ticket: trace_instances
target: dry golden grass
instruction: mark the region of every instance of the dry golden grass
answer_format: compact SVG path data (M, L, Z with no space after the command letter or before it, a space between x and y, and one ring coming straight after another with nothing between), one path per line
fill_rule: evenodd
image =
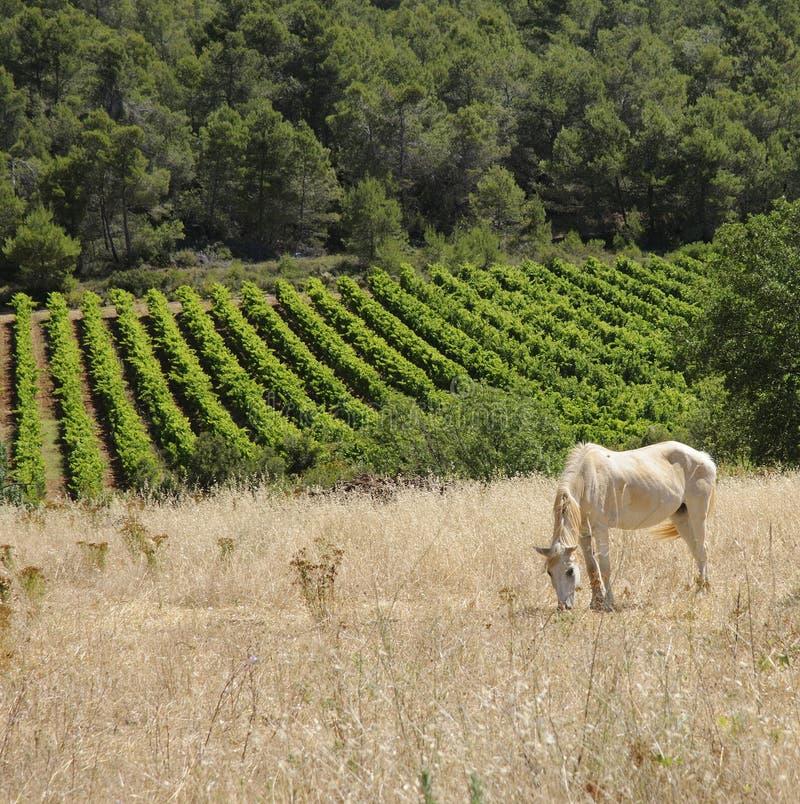
M645 533L614 534L612 560L619 611L609 614L588 611L589 590L580 591L575 612L560 614L532 545L549 541L553 481L533 478L433 491L408 490L383 503L366 497L288 497L262 492L138 509L119 503L92 513L70 506L30 515L0 508L0 541L14 546L1 569L10 587L0 620L0 791L1 800L176 800L521 802L563 800L795 800L800 786L800 714L797 695L800 663L800 476L722 479L711 534L711 594L697 596L692 589L694 569L684 543L655 541ZM41 576L32 586L21 581L24 567L38 567Z

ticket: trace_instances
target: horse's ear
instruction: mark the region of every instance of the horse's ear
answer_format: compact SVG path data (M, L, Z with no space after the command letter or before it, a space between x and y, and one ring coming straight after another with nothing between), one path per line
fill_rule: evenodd
M546 557L550 556L552 552L552 547L543 547L535 546L535 550L542 555Z
M569 547L565 547L565 553L568 558L571 557L577 548L577 546L573 546Z

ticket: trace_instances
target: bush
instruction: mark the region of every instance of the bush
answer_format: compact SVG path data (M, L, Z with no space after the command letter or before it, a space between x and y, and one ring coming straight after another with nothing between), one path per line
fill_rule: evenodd
M206 489L257 476L277 477L283 475L285 468L284 462L269 449L262 449L252 458L245 456L237 445L229 439L220 435L203 431L198 436L195 442L193 451L186 465L186 473L187 483L195 488Z
M511 476L533 472L553 472L560 466L565 452L573 444L573 435L561 422L550 401L532 397L529 392L520 390L503 391L478 383L468 381L461 384L439 411L427 414L407 400L398 401L383 410L378 424L369 429L365 455L371 470L386 474L433 474L444 477L467 477L487 480L499 476Z

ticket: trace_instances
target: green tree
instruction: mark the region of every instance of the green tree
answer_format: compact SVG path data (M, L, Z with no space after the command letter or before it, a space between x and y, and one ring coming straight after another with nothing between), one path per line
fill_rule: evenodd
M341 190L331 163L329 151L320 144L310 127L301 122L293 132L291 153L289 158L290 172L287 190L286 208L289 213L293 235L291 239L293 246L316 246L322 243L328 235L328 228L339 217L333 210L335 203L341 199Z
M43 207L32 211L18 228L15 235L4 241L3 252L7 259L18 267L20 284L27 290L34 292L62 291L66 289L69 279L73 275L81 249L78 241L68 236L61 227L53 222L52 214Z
M381 249L391 241L402 239L402 216L399 203L394 199L387 196L385 188L380 181L372 177L367 177L353 188L346 192L343 201L342 224L346 234L346 246L356 254L363 263L370 263L377 257Z
M16 141L19 133L24 124L26 100L23 92L16 89L12 76L6 71L5 67L0 66L0 150L9 150Z
M713 256L709 264L711 289L706 296L706 307L700 345L706 369L721 373L730 398L730 426L734 427L742 449L747 449L757 462L786 461L797 464L800 460L800 319L797 315L800 300L800 203L780 200L771 212L749 217L745 223L727 224L720 227L713 242Z
M223 106L210 114L205 124L200 130L200 152L197 171L199 190L199 217L211 234L226 236L233 233L233 202L237 195L238 172L242 162L247 133L241 115L229 106Z
M0 243L13 234L21 220L25 205L23 200L16 196L8 156L0 150Z
M237 172L237 203L236 216L243 234L259 243L271 244L278 240L285 227L288 210L283 207L290 168L289 157L293 133L292 128L272 106L269 100L259 100L253 104L243 123L243 143L241 157Z
M87 116L80 139L65 156L56 158L46 167L41 183L43 197L53 207L58 219L73 236L79 236L84 246L84 260L131 264L141 258L157 258L170 250L182 229L179 221L161 220L161 205L169 192L170 171L153 165L143 152L144 133L139 126L118 124L100 109Z
M478 221L486 221L496 233L509 237L518 234L524 224L526 213L526 204L525 193L517 184L512 174L500 165L493 165L477 184L475 191L469 197L471 210Z

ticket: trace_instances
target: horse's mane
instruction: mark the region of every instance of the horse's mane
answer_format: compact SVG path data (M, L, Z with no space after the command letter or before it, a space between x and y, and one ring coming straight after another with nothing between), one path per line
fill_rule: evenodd
M594 445L587 443L579 443L570 452L566 460L564 469L559 479L554 506L554 523L553 544L559 542L565 547L577 547L581 519L579 503L575 496L580 497L583 491L583 478L578 474L587 453Z

